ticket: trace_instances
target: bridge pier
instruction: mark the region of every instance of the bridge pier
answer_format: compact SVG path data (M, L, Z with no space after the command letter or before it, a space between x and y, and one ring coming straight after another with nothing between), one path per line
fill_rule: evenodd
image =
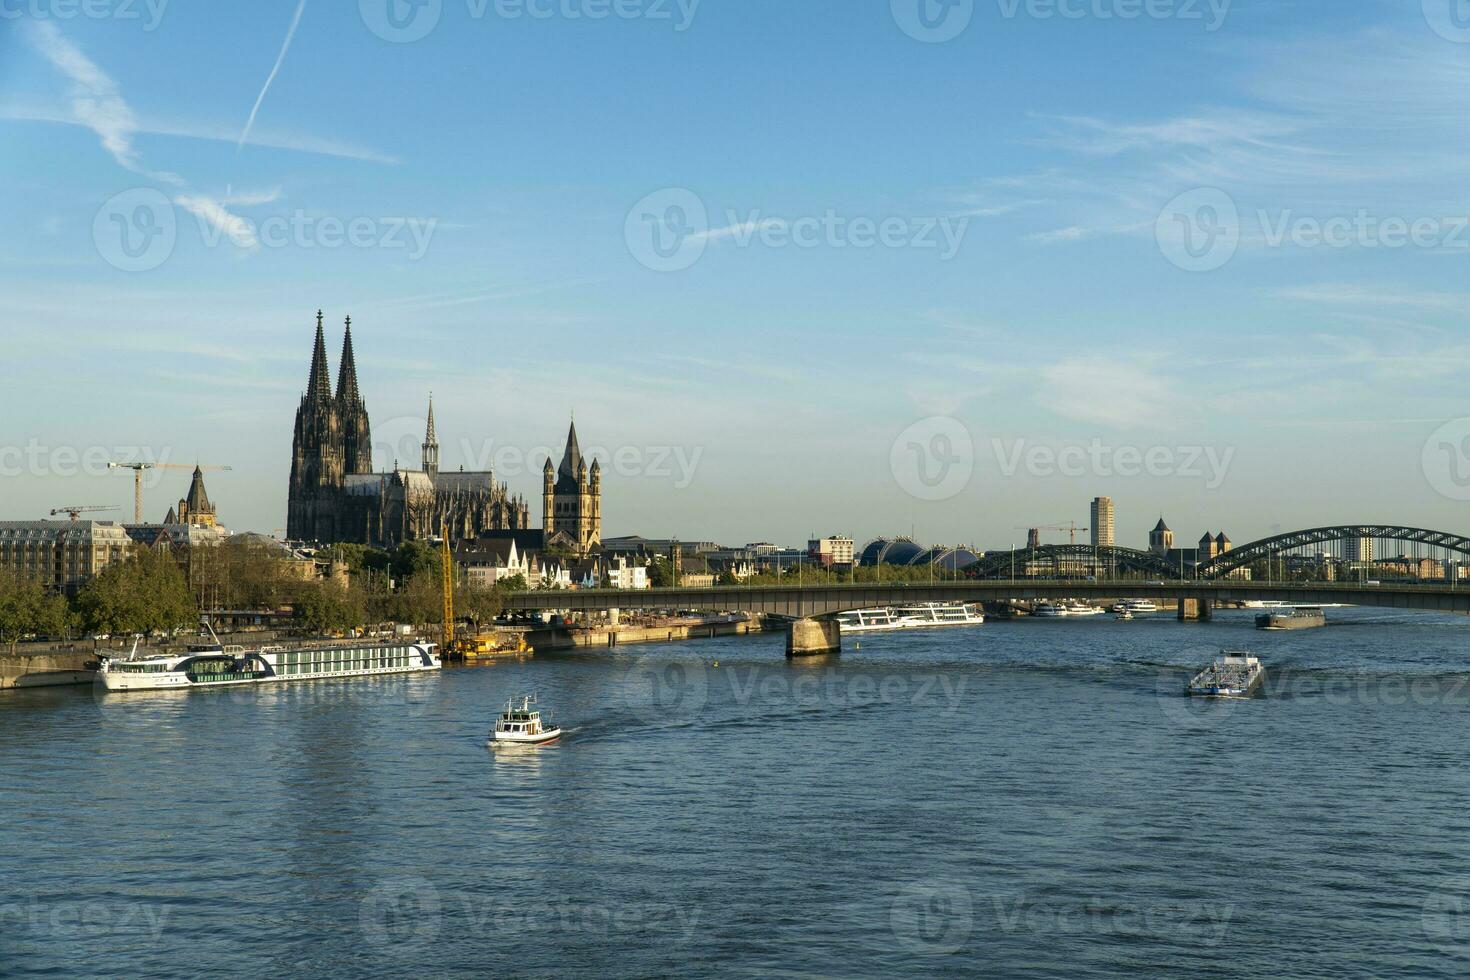
M788 625L787 642L787 657L821 656L841 652L841 634L840 625L835 618L805 618L792 620Z
M1211 622L1213 617L1213 601L1207 598L1180 598L1178 608L1178 621L1183 622Z

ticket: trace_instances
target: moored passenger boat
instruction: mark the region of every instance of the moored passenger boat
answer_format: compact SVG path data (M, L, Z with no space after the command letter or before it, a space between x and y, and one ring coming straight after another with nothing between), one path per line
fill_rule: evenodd
M905 628L895 609L885 607L845 611L837 614L836 619L844 633L872 632L898 630Z
M108 691L173 690L306 680L370 676L438 670L443 666L433 644L425 642L345 645L270 646L251 651L241 646L224 646L217 643L192 645L182 654L136 657L136 646L129 658L101 658L94 684Z
M985 622L984 614L977 604L958 602L924 602L897 607L880 607L847 611L837 614L836 619L844 633L857 633L962 626L978 626Z

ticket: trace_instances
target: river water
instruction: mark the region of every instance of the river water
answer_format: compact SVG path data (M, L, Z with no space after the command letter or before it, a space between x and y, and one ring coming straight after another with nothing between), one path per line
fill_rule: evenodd
M1262 635L1245 613L1224 613L1211 625L1180 625L1170 618L993 622L976 629L849 638L842 657L787 663L779 635L558 655L423 676L158 695L101 695L82 688L0 694L0 974L26 976L668 976L672 975L1132 977L1142 975L1419 977L1470 973L1470 618L1332 609L1327 630ZM1251 648L1272 668L1263 698L1205 704L1180 696L1189 673L1225 648ZM505 698L533 690L571 732L560 746L494 752L484 737Z

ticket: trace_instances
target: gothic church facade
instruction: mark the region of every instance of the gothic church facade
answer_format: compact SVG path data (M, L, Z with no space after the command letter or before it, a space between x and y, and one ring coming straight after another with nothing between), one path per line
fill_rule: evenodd
M347 320L337 386L333 392L320 311L309 381L296 415L288 504L288 535L291 540L326 543L354 543L391 548L405 541L430 539L446 533L453 542L496 531L518 531L528 529L528 509L523 499L512 497L506 485L496 483L493 472L441 472L432 401L420 469L395 468L390 472L374 473L369 415L359 389L349 316Z

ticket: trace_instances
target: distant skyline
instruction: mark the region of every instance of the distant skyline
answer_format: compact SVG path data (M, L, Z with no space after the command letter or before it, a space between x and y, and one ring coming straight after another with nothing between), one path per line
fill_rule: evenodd
M1354 4L1176 1L1132 17L1130 0L812 2L629 0L264 1L246 6L102 1L87 9L41 0L0 16L0 218L0 337L7 371L0 440L0 520L37 519L64 505L115 505L132 519L132 475L105 471L106 456L231 465L206 481L226 527L270 533L285 527L292 417L306 381L317 309L324 309L333 371L349 314L380 467L415 464L431 391L445 469L493 464L514 492L539 501L539 456L560 446L574 411L583 443L606 466L605 534L792 543L832 533L1001 548L1025 544L1025 527L1087 519L1094 496L1115 500L1118 544L1141 548L1161 514L1187 547L1209 530L1243 543L1280 530L1370 520L1463 531L1470 496L1469 293L1456 262L1469 261L1470 33L1446 0ZM188 488L187 470L149 480L145 518L157 521Z

